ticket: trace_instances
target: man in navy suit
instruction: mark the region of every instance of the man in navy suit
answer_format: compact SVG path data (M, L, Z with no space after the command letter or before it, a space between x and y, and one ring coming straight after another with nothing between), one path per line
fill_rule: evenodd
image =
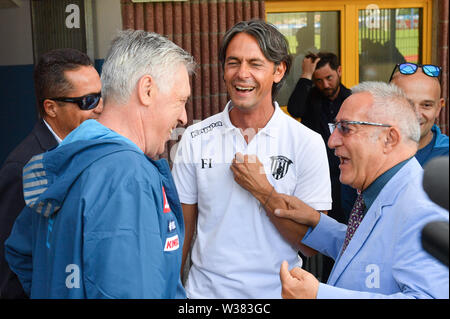
M40 118L29 135L11 152L0 170L0 299L27 298L19 281L14 273L9 268L4 256L4 243L9 235L15 220L25 205L22 188L22 169L32 156L42 153L56 146L74 129L86 119L97 118L102 111L101 90L101 83L99 75L89 57L85 54L75 49L56 49L43 54L35 67L34 78L36 97Z

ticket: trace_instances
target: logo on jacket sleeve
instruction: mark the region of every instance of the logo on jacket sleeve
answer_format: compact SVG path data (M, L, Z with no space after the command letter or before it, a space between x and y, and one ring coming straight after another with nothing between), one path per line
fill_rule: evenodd
M164 250L165 251L170 251L177 250L179 247L179 242L178 235L173 235L175 236L169 237L167 238L165 243Z
M170 220L168 224L168 232L171 232L175 230L176 229L176 225L175 220Z
M278 180L284 177L288 171L289 165L293 163L291 160L284 156L272 156L271 159L272 160L271 169L272 176L277 180Z
M171 212L171 211L166 195L164 186L162 187L163 197L163 213L167 213Z

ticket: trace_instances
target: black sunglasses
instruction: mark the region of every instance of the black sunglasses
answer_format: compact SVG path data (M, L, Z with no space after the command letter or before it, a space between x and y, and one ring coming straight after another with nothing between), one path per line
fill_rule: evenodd
M421 67L424 74L425 74L431 77L437 77L440 75L441 71L441 67L435 65L427 64L423 65L421 64L409 63L410 62L406 63L397 64L394 68L390 77L389 82L391 82L393 76L398 66L399 71L401 74L410 75L416 73L416 72L420 66Z
M94 93L79 97L66 97L48 98L46 99L57 101L65 102L76 103L81 110L90 110L96 108L101 98L101 93ZM45 100L44 98L42 101Z

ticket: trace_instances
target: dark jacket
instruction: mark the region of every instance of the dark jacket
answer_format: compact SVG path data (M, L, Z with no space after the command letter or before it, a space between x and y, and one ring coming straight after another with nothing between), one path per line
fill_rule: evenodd
M22 176L22 170L24 166L34 155L42 153L58 145L56 140L43 121L41 119L34 127L30 134L11 152L0 170L0 298L4 299L27 298L17 277L10 269L5 259L4 252L4 243L10 233L15 220L26 204L23 197Z
M323 112L323 103L327 100L317 88L313 86L313 82L310 79L300 78L296 86L289 99L288 106L287 108L290 115L294 117L301 117L301 123L322 135L326 144L330 134L327 126L326 128L321 125L321 120ZM335 101L341 104L347 97L351 95L351 90L350 90L340 83L340 91Z
M291 116L301 118L301 123L313 130L321 135L326 145L330 136L330 134L327 122L332 122L337 114L341 105L346 98L351 95L351 91L340 83L340 90L338 95L332 103L314 86L311 80L304 78L300 78L294 90L290 96L287 109ZM333 209L328 214L343 224L347 222L349 212L344 212L341 208L341 188L349 188L350 195L355 191L348 186L342 185L339 181L340 170L339 169L339 160L334 154L334 150L327 147L327 153L329 165L332 188ZM334 103L332 114L325 114L324 105ZM348 193L345 190L344 194Z

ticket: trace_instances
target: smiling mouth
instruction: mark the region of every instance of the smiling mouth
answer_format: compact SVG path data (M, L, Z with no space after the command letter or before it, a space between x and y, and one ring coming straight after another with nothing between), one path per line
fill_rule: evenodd
M340 165L347 164L350 162L350 159L342 156L338 156L338 157L340 161Z
M170 138L168 139L172 139L174 138L176 139L174 130L176 129L176 125L175 127L170 128L169 133Z
M252 86L253 87L249 87L237 86L236 84L235 89L239 92L250 92L254 90L256 88Z

